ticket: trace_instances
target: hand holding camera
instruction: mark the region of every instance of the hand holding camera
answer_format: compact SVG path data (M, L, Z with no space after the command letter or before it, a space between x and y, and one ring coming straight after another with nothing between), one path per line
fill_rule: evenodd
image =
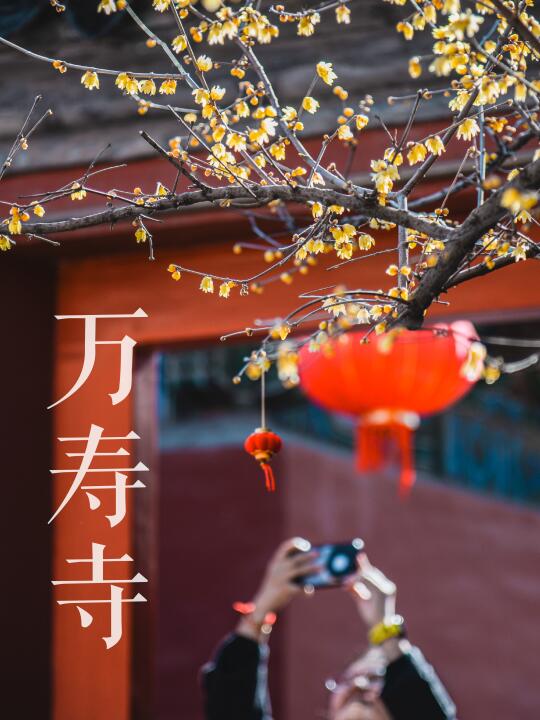
M312 550L309 542L300 538L294 538L286 541L280 545L268 564L261 584L253 600L253 611L243 617L236 630L240 634L255 639L260 639L266 617L283 609L302 588L295 580L300 576L311 575L320 571L317 551Z

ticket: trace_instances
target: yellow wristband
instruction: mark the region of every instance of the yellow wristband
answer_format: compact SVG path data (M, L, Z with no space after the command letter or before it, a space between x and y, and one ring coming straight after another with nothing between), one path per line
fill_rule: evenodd
M403 637L405 634L404 620L402 616L398 615L394 615L385 619L373 627L369 632L368 636L370 644L377 646L382 644L389 639L399 637Z

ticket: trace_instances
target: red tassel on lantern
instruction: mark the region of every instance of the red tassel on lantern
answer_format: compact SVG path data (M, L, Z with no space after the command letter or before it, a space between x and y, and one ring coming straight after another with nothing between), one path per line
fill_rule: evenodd
M373 471L381 468L385 464L391 444L398 450L400 467L399 492L401 497L405 497L410 491L415 482L416 474L414 464L413 441L413 434L420 422L420 417L413 412L387 411L382 410L363 414L360 419L357 430L357 466L360 471Z
M280 437L275 433L266 428L257 428L245 441L244 446L245 450L254 457L256 461L260 464L265 476L265 482L267 491L272 492L276 489L275 479L273 471L269 464L271 459L282 447L282 442Z

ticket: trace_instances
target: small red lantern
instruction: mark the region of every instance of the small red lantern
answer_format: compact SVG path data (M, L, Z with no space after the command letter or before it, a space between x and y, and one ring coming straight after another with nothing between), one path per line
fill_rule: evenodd
M306 345L300 350L299 361L301 386L310 399L329 410L345 413L358 418L357 451L357 465L360 470L374 470L382 465L390 440L398 447L401 461L400 491L403 495L411 488L415 479L412 442L413 432L418 426L421 415L428 415L442 410L466 394L480 376L480 370L472 376L463 372L470 347L478 338L473 325L465 320L450 324L438 324L420 331L403 330L379 336L368 343L362 342L366 331L353 331L331 340L319 351L312 353Z
M256 461L260 464L265 476L266 488L269 492L275 491L275 479L273 471L269 464L273 456L281 449L282 443L281 438L275 433L266 428L257 428L245 441L244 446L245 450L254 457Z

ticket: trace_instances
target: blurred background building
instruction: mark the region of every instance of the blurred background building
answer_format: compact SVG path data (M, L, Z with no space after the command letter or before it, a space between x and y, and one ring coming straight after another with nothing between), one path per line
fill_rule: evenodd
M358 476L352 462L352 423L310 405L298 390L285 392L273 375L269 384L270 425L284 437L285 448L275 462L279 492L267 496L255 465L242 449L243 438L257 425L257 384L230 382L250 344L219 341L220 335L252 324L254 318L287 313L299 292L333 282L323 266L289 285L274 283L261 295L219 301L198 292L194 278L172 284L165 269L171 261L202 270L251 276L262 266L259 253L231 254L233 243L253 239L249 223L243 214L209 208L170 216L154 232L156 261L148 261L148 249L135 244L131 226L90 228L63 236L59 249L25 240L0 258L2 297L2 458L4 474L4 564L8 569L4 642L13 679L6 683L9 716L65 720L201 720L197 672L221 635L235 624L232 601L250 598L269 553L283 537L301 534L317 543L363 536L371 558L398 582L400 611L407 617L411 635L437 667L455 697L462 718L530 720L536 716L540 695L536 678L540 475L538 370L533 369L476 389L450 411L424 422L417 435L416 460L421 476L408 502L398 501L393 473ZM86 92L76 71L61 77L51 67L4 47L0 48L0 141L8 149L36 93L54 110L0 186L2 201L55 188L77 177L109 142L100 165L128 163L96 177L95 188L171 185L175 177L167 163L152 154L137 132L144 128L164 145L179 129L159 111L138 115L132 101L105 81L99 94ZM400 9L374 0L364 1L347 29L324 20L313 41L288 33L261 53L284 104L295 104L308 86L317 59L330 60L351 97L373 94L376 110L393 129L407 117L408 103L386 104L386 97L410 91L406 65L411 49L393 29ZM324 683L362 648L363 632L346 598L334 591L299 600L279 621L273 640L271 679L277 720L309 720L324 715ZM68 14L57 16L47 1L0 2L0 35L48 57L116 69L161 70L164 62L126 18L97 16L94 2L74 3ZM135 429L142 438L130 450L151 468L122 525L112 530L89 514L86 502L76 497L51 528L46 524L60 496L47 471L63 462L56 437L86 433L92 422L119 436ZM87 556L91 540L105 543L112 553L132 552L138 570L149 577L148 603L127 614L123 643L107 652L97 629L82 630L75 612L56 604L49 580L65 575L65 558ZM540 338L540 300L535 264L528 261L459 287L448 295L451 304L433 307L434 318L471 318L481 334L519 338ZM51 413L44 408L71 387L82 363L83 337L80 325L54 321L55 314L133 313L140 306L150 318L105 327L101 339L116 339L115 327L138 340L133 393L122 405L112 409L108 395L118 362L113 349L101 347L93 377L77 395ZM370 157L381 157L388 138L375 121L354 159L353 175L366 176ZM460 148L451 148L421 191L435 190L456 172ZM380 255L362 263L362 276L368 287L382 284L386 262ZM419 138L436 125L442 106L434 101L420 114ZM319 112L309 129L314 142L333 123L334 111ZM57 212L86 212L100 207L93 196L79 206L58 202ZM156 31L172 36L166 15L145 13ZM473 199L466 190L453 201L465 214ZM339 279L353 283L359 266L351 265ZM528 350L500 349L509 360L524 356ZM377 238L381 249L396 241L386 234ZM531 154L526 147L514 163Z

